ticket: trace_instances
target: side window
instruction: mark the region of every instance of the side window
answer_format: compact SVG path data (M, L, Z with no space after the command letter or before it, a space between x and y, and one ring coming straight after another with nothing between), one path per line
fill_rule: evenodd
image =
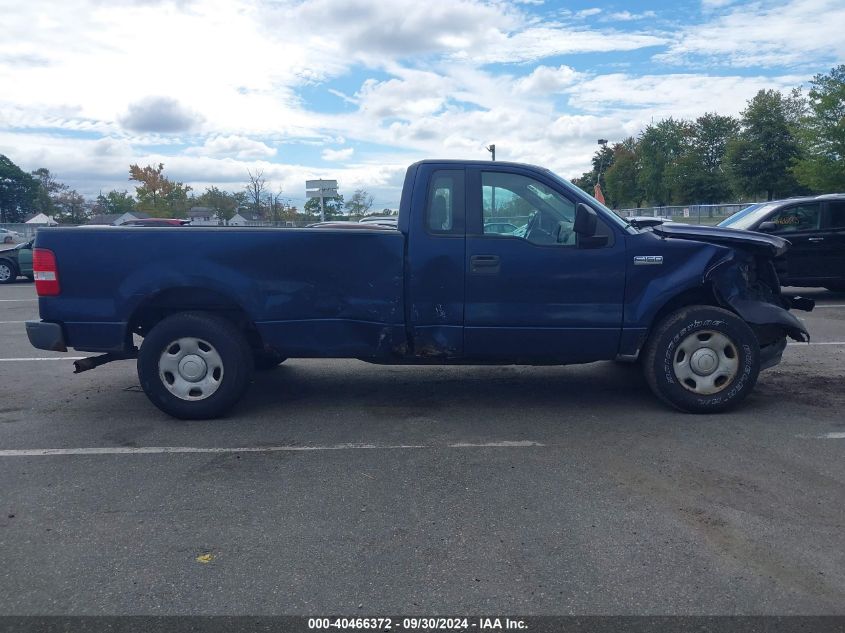
M434 172L431 177L427 199L425 223L428 230L433 233L440 234L464 234L464 170L439 170Z
M778 227L777 233L818 229L820 225L820 203L806 203L784 209L773 214L768 220L774 222Z
M575 212L575 203L538 181L522 175L503 172L482 172L482 210L484 235L506 235L521 238L535 244L545 245L576 246L576 236L573 231Z
M828 202L828 219L827 228L837 229L841 229L845 228L845 201L840 200L838 201L832 201Z

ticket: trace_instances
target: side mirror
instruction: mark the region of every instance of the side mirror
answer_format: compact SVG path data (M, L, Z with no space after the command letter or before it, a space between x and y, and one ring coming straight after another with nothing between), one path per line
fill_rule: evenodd
M581 237L591 237L595 235L597 228L597 214L591 207L583 203L579 203L576 208L573 231Z
M778 226L775 222L769 221L765 221L760 224L757 229L758 232L769 233L777 232Z

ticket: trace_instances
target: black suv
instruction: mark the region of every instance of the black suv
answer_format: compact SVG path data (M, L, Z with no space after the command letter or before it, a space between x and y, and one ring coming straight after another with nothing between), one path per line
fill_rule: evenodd
M769 233L788 239L793 244L786 256L787 262L785 275L780 279L784 285L811 287L825 287L831 290L845 290L845 194L827 194L819 196L795 198L755 204L722 221L718 226Z

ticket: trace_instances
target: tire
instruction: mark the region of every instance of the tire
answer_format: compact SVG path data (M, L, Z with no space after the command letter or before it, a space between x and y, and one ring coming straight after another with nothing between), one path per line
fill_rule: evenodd
M200 312L184 312L167 317L155 326L144 339L138 355L137 369L142 388L154 405L171 416L182 419L209 419L223 415L240 400L252 379L253 365L252 352L243 333L228 320L212 314Z
M732 312L716 307L700 305L685 307L669 315L656 325L647 345L643 365L646 379L653 392L666 403L685 412L704 413L725 411L739 404L754 388L760 369L760 357L759 344L754 333L746 323Z
M288 359L275 351L262 350L254 353L254 366L256 371L268 371L274 369Z
M13 263L3 258L0 262L0 284L10 284L14 282L18 276L17 271Z
M6 244L10 244L14 243L14 238L11 236L6 236L4 239L4 243Z

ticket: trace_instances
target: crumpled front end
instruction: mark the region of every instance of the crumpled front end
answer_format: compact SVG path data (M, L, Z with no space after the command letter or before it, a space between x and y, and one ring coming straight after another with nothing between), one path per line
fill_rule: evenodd
M789 309L793 308L811 311L815 304L813 300L801 297L787 297L781 293L779 280L772 258L739 249L733 251L705 273L705 280L710 282L717 300L725 307L731 309L752 327L760 343L762 368L770 367L778 363L786 343L786 335L798 342L809 342L810 336L805 326Z

